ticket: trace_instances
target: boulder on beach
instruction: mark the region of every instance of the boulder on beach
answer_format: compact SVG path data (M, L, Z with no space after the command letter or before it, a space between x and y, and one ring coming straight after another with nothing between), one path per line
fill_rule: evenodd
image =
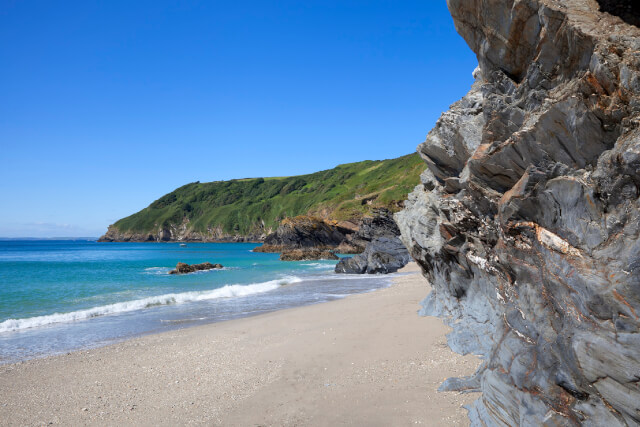
M393 273L406 265L410 259L410 255L399 237L400 231L394 220L391 212L387 209L375 209L373 217L363 219L357 232L349 237L349 244L363 250L351 252L359 254L352 257L342 258L335 268L335 273L360 274Z
M223 268L222 264L214 264L207 262L199 264L195 264L191 265L183 262L178 262L176 268L176 269L170 271L169 274L186 274L198 271L217 269Z
M355 256L341 259L335 268L335 273L360 274L393 273L406 265L410 260L410 256L404 245L399 238L395 237L379 237L368 243L363 253Z

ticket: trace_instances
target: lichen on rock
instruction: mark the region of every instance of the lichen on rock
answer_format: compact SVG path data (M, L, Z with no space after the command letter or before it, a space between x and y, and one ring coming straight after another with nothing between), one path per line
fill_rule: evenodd
M640 29L615 16L601 11L596 0L447 0L457 29L479 59L475 82L468 95L450 107L417 150L429 166L401 212L395 215L405 244L434 288L423 303L423 314L442 316L453 328L448 344L457 352L480 354L485 361L473 377L447 380L441 389L482 391L481 397L468 409L473 425L638 425L640 421L640 63Z

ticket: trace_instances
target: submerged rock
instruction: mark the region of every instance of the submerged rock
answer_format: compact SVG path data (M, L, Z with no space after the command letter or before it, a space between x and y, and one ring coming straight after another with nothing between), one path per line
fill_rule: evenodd
M295 249L291 250L283 251L280 256L280 260L285 261L319 260L338 260L339 258L332 251L312 248L313 249Z
M397 218L405 243L434 289L423 303L423 314L443 316L454 329L447 339L455 352L481 354L485 361L473 378L447 380L442 389L482 391L482 396L469 408L472 426L550 425L630 426L640 424L640 137L640 29L600 10L596 0L447 0L457 29L476 53L479 62L471 92L445 112L418 150L429 167Z
M174 270L170 270L168 274L184 274L191 273L197 271L209 270L214 269L220 269L224 267L220 264L213 264L209 262L202 263L200 264L196 264L190 265L186 263L179 262Z

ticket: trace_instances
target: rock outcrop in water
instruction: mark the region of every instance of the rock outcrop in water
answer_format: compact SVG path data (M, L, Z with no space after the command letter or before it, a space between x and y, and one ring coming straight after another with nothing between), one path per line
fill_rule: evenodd
M434 288L424 303L423 314L443 316L453 328L448 342L455 351L482 355L485 361L474 377L448 380L442 389L483 391L481 396L470 409L471 424L494 426L535 425L583 425L604 426L636 425L640 424L640 67L640 29L599 10L598 2L590 0L447 0L457 29L477 55L476 81L468 94L445 112L418 150L429 167L397 218L406 245Z
M198 264L192 264L192 265L185 263L179 262L174 270L170 270L168 274L174 275L175 274L185 274L192 273L198 271L202 271L216 269L221 269L224 267L219 263L213 264L209 262Z

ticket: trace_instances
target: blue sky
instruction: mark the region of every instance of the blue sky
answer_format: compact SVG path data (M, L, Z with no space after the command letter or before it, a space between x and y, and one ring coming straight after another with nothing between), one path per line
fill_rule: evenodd
M467 93L477 60L456 31L444 1L191 1L31 1L5 0L0 3L0 149L0 190L3 196L0 212L0 236L99 236L116 220L138 211L162 195L185 183L257 176L278 176L308 173L353 161L390 158L413 152L446 107Z

